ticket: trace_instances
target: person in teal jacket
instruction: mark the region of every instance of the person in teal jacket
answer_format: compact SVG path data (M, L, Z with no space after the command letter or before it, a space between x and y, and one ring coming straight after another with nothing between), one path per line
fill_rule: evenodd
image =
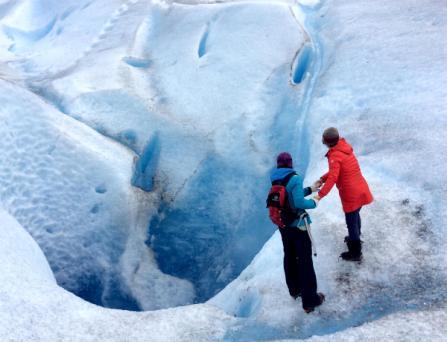
M308 313L313 311L315 307L321 305L325 299L324 294L317 292L317 281L313 265L312 254L312 243L309 228L312 221L305 210L317 208L318 200L314 199L306 199L305 197L318 190L316 184L310 187L303 188L303 178L295 172L291 155L287 152L283 152L277 156L277 168L272 171L271 178L272 183L284 180L289 179L286 186L287 195L290 207L296 216L296 219L290 224L283 228L279 228L282 239L284 251L284 267L286 282L291 296L295 299L301 296L303 309Z

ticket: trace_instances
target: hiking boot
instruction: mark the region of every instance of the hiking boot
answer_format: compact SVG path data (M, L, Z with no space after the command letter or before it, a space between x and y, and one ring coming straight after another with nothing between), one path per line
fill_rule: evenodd
M362 257L362 253L361 250L362 248L361 241L352 241L348 239L347 240L345 239L346 244L347 242L348 251L346 252L341 253L340 256L343 260L348 261L361 261Z
M352 252L348 251L340 254L340 256L343 260L348 261L361 261L362 259L362 253L358 254L353 254Z
M317 294L319 298L319 303L314 306L310 307L305 307L303 308L306 313L308 314L314 311L316 306L317 307L320 306L325 300L325 295L322 293L317 293Z

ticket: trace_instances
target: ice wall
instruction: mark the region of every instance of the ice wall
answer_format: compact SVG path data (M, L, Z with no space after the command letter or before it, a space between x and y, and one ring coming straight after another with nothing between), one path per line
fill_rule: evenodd
M89 303L58 286L42 251L33 239L16 220L0 208L0 254L3 261L0 266L1 279L0 286L0 318L2 322L0 326L0 340L5 341L55 341L59 340L82 341L97 341L101 340L118 341L128 340L139 341L200 341L221 340L227 328L235 320L217 308L204 304L166 310L137 313L131 311L106 309Z
M14 79L54 108L54 115L70 122L80 122L98 133L98 139L124 151L120 153L112 152L102 167L86 162L81 151L68 158L84 169L74 180L73 193L60 186L45 185L52 197L63 197L82 205L80 197L90 198L86 185L90 177L101 178L93 188L94 199L86 212L73 210L65 221L53 218L54 211L45 212L44 221L50 216L64 234L43 233L34 235L42 246L61 284L72 282L68 289L81 288L74 291L88 300L105 305L149 309L207 300L241 272L273 232L264 210L265 195L269 185L255 180L266 179L275 153L292 147L291 141L297 132L303 132L302 102L310 59L294 62L308 38L297 20L291 2L213 4L207 5L136 1L123 1L55 4L44 0L37 2L23 1L9 8L2 22L7 26L1 41L8 54L8 72L14 72ZM77 268L67 271L74 257L61 258L50 251L48 236L64 245L70 233L103 252L105 258L87 259L83 264L90 275L76 276ZM307 161L307 143L291 149L299 152L295 164L303 172ZM178 289L177 297L161 289L169 287L159 277ZM292 82L295 66L301 71L300 82ZM38 231L40 222L29 228L28 222L20 220L29 231ZM63 175L64 163L50 165ZM113 188L115 173L120 175L117 193ZM125 288L116 301L109 296ZM70 260L64 267L57 266L61 259ZM27 118L24 124L33 127L34 122ZM68 201L62 212L72 208ZM16 134L24 135L29 132L25 129ZM163 273L153 274L158 266ZM29 205L24 198L19 205ZM7 206L12 212L17 205ZM39 51L51 51L43 56ZM101 266L89 267L90 262Z
M192 300L193 290L187 282L174 281L158 272L151 255L145 252L144 239L150 208L155 206L156 200L131 185L132 169L134 154L122 146L102 136L88 127L60 113L30 92L5 81L1 81L0 132L4 138L1 145L0 170L1 177L0 198L2 207L6 209L24 225L43 249L60 285L94 303L112 307L124 307L129 309L154 308L167 305L171 296L175 304ZM151 285L154 275L162 284L178 287L175 291L181 299L174 299L169 290L155 291ZM152 302L145 301L149 287L159 299ZM132 248L132 252L126 252L127 248ZM144 251L136 254L135 249Z
M110 146L108 142L94 132L59 114L36 97L17 87L2 81L0 130L3 137L1 159L1 204L26 226L45 251L60 284L68 289L96 303L100 303L108 285L119 282L119 271L115 269L118 265L127 237L126 225L132 216L132 209L116 206L121 201L134 204L137 198L126 185L130 172L122 172L132 163L132 154L115 144ZM109 215L112 210L118 215ZM119 286L112 291L121 291Z
M154 8L152 15L157 24L152 25L148 34L146 50L152 61L151 85L162 98L157 102L161 112L187 129L194 131L203 147L194 153L201 156L200 163L178 164L178 168L187 168L191 172L173 199L160 208L158 217L154 218L149 229L151 239L150 244L156 254L161 271L192 281L196 287L198 301L208 299L238 274L248 263L272 233L271 226L266 218L264 204L268 185L256 181L266 178L271 165L271 155L288 145L281 143L293 135L285 130L281 133L275 129L279 121L284 125L293 126L300 115L299 109L302 87L295 87L290 82L290 71L294 56L305 40L305 34L286 4L236 4L192 7L176 5L167 8ZM163 151L167 144L161 139L160 170L166 171L163 161L172 158L177 154ZM271 133L280 135L278 142Z

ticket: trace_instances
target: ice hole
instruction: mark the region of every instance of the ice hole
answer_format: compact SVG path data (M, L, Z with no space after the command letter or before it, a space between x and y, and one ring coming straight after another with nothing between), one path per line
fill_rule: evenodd
M203 57L206 53L207 51L206 47L209 33L209 27L207 26L202 36L199 44L198 53L199 58Z
M306 77L309 67L312 62L313 52L311 47L309 44L305 44L299 53L293 65L292 72L292 84L300 84Z

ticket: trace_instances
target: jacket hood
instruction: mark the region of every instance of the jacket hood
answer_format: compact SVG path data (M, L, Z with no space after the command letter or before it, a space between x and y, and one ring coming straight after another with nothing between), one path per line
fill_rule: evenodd
M294 169L290 168L277 168L273 170L271 176L270 175L271 182L272 182L283 179L284 178L291 173L295 172Z
M332 151L338 151L348 155L353 153L353 149L351 145L343 138L341 138L338 143L334 147L330 148L329 153Z

